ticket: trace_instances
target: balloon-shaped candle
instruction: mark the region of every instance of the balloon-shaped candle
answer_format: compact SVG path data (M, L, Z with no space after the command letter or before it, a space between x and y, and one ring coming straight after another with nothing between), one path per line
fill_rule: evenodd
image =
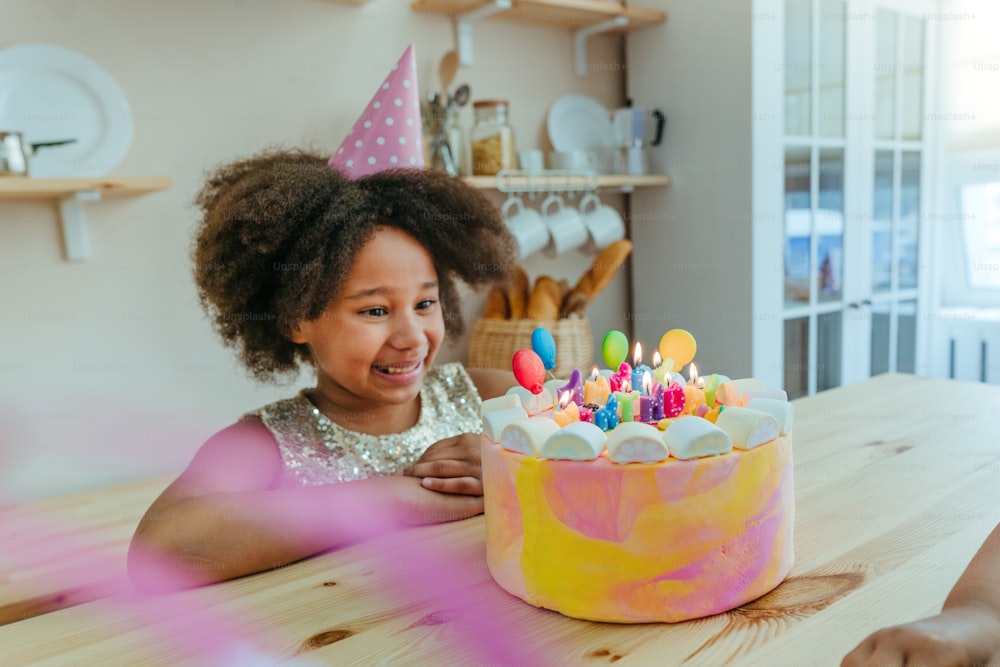
M604 337L602 343L602 357L608 368L613 369L617 368L624 362L627 357L628 351L628 340L623 332L616 330L611 330Z
M515 378L521 386L534 394L540 394L543 390L543 384L545 376L545 369L542 360L532 349L519 349L514 354L512 360L512 367Z
M673 359L673 368L679 369L691 362L694 358L697 348L696 341L691 333L683 329L673 329L666 332L661 339L659 345L659 351L664 359Z
M545 370L554 370L556 363L556 345L553 336L548 330L543 327L538 327L532 332L531 339L531 346L533 351L538 355L542 362Z

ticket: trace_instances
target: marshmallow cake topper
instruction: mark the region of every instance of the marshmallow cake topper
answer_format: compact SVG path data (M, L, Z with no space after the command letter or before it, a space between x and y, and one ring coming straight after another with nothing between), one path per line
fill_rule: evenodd
M414 48L410 44L379 88L340 146L328 162L329 166L351 178L358 178L393 168L423 168L424 162L420 106Z

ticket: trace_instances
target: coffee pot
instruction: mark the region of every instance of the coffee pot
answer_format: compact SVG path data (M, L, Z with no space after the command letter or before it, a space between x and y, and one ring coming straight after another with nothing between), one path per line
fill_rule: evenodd
M618 148L643 148L659 145L662 140L666 119L662 111L658 109L649 110L640 106L633 106L629 100L629 105L612 111L612 122L614 130L615 144Z
M21 132L0 132L0 176L14 176L25 177L29 175L29 159L39 148L59 146L76 142L76 139L70 139L55 141L28 143Z

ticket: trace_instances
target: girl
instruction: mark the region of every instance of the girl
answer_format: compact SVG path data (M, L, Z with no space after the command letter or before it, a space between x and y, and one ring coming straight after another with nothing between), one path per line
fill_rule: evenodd
M262 381L298 371L301 362L316 369L316 387L248 414L204 443L186 470L157 499L140 522L129 549L129 572L136 585L147 590L204 584L271 568L399 527L468 518L483 511L479 442L481 399L501 395L513 382L512 373L463 369L460 363L431 367L444 337L461 332L460 305L454 279L477 287L505 280L513 264L513 242L492 203L464 183L432 171L394 170L351 181L327 166L326 158L304 152L272 152L222 167L210 177L196 201L203 214L194 247L195 277L201 301L220 334L254 376Z
M1000 526L997 526L986 540L952 590L945 602L942 612L936 616L911 623L881 630L868 637L843 660L842 667L910 666L935 667L969 667L983 665L1000 665Z

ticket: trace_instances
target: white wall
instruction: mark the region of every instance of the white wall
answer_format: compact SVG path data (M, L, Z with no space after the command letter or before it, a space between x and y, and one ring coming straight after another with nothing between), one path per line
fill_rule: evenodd
M54 203L0 203L0 503L89 487L155 472L180 470L203 439L250 409L293 393L300 386L257 386L236 364L232 353L220 345L198 306L190 274L188 251L195 217L190 203L208 167L274 144L314 146L332 152L408 42L415 43L424 92L437 85L437 59L452 46L451 22L440 16L414 13L402 0L375 0L360 8L318 0L87 0L5 0L0 18L0 48L31 40L77 49L109 71L127 93L135 120L135 137L129 154L113 175L167 175L175 182L169 191L134 199L104 202L88 207L93 255L86 263L64 261ZM492 22L476 26L476 66L458 73L476 98L509 97L519 147L546 146L545 109L562 93L590 94L611 108L624 101L621 69L596 70L585 80L573 75L569 32ZM590 311L595 336L623 324L624 279L619 278ZM545 272L575 280L590 259L574 252L553 262L534 257L526 265L532 276ZM619 62L622 38L606 36L590 40L594 62ZM444 351L443 359L461 359L465 352L465 342ZM474 319L482 304L479 298L469 301L467 316Z
M647 106L663 109L669 121L663 145L653 150L655 166L671 177L669 189L639 191L632 197L632 234L636 242L633 297L636 337L652 350L665 330L678 327L690 330L698 341L697 365L702 371L721 372L734 377L750 375L751 291L751 26L749 2L727 10L722 18L718 4L697 0L655 1L645 4L670 12L663 34L641 31L630 37L627 45L629 93Z

